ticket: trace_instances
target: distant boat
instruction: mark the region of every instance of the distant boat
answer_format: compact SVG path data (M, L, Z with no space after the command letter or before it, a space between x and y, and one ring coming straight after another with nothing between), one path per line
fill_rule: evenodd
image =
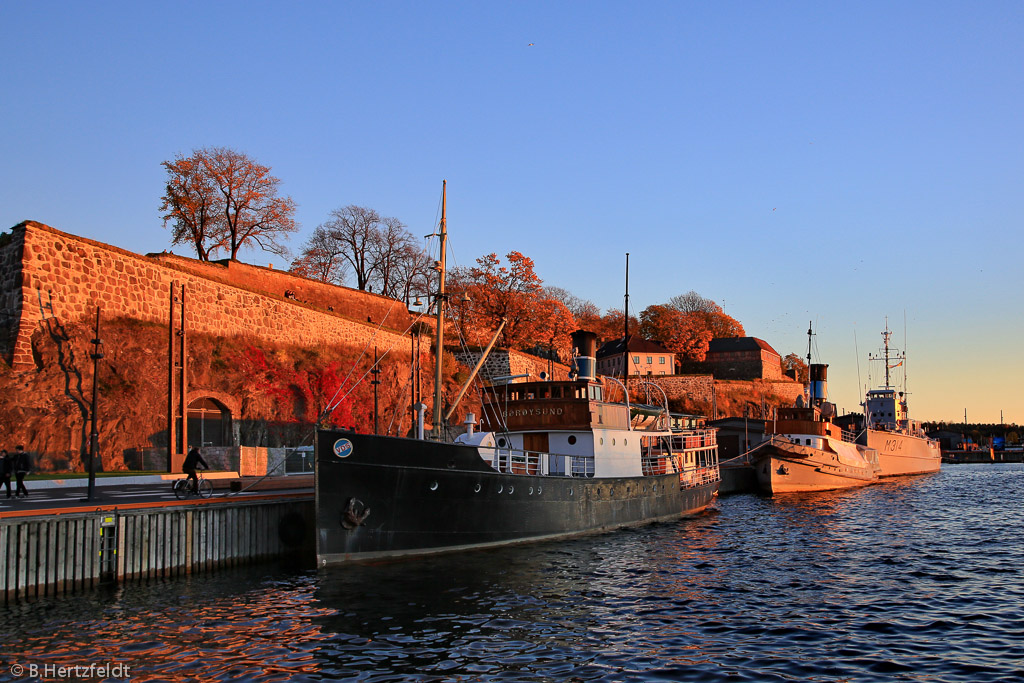
M780 408L777 420L766 422L765 432L769 439L754 455L754 468L760 491L771 494L842 489L867 485L877 481L879 468L877 454L873 449L855 443L857 434L844 430L832 421L836 415L835 405L827 400L827 364L809 364L808 399L799 398L796 407Z
M865 409L865 428L858 438L858 442L877 451L881 477L888 477L936 472L941 468L941 448L938 441L928 438L918 422L910 419L905 391L897 391L892 381L891 371L905 366L906 356L891 349L889 344L891 333L887 326L883 334L884 347L882 355L869 358L884 364L884 386L868 391L863 405Z
M586 331L574 332L574 376L558 381L535 381L487 387L483 394L483 431L470 430L451 443L440 441L444 418L437 395L434 404L434 440L423 439L421 411L416 439L379 436L332 429L317 430L315 481L318 561L320 566L488 547L571 536L675 519L704 510L714 499L720 481L716 449L701 439L687 445L686 430L673 432L668 406L637 406L606 401L604 384L595 377L596 336ZM442 357L444 290L444 257L440 269L435 359ZM445 248L444 201L440 229L442 255Z

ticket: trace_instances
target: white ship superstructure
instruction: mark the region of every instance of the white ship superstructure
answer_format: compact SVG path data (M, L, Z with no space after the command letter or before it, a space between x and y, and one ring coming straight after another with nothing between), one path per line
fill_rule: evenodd
M868 391L864 402L865 414L865 429L858 440L862 444L877 451L880 469L879 476L886 477L926 473L939 471L941 463L941 450L938 442L927 437L918 421L910 420L906 390L899 391L893 384L892 371L901 368L905 368L906 356L890 347L891 331L887 327L882 334L884 343L882 354L868 358L884 364L884 386Z

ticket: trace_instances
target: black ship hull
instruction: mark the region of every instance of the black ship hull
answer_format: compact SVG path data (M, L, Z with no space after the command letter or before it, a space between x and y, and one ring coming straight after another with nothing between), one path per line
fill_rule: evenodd
M596 478L499 473L482 460L476 447L324 430L318 433L316 464L317 554L321 565L479 548L571 536L672 519L704 510L717 492L717 481L681 490L679 475Z

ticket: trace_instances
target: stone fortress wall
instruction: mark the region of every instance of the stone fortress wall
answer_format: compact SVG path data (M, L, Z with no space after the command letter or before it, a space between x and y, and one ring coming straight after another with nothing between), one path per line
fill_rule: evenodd
M94 318L97 306L102 307L105 316L119 316L167 324L169 317L170 284L175 281L185 285L187 330L218 335L248 335L281 342L308 345L318 343L362 346L371 341L382 349L407 350L409 337L403 336L412 319L403 303L351 289L324 284L279 271L237 263L201 262L172 255L144 256L74 235L28 220L2 235L0 246L0 355L16 370L32 367L31 337L43 321L53 317L64 323Z
M412 316L402 303L377 295L318 282L273 269L230 262L202 262L170 254L142 255L72 235L33 221L27 221L0 235L0 356L16 371L34 368L31 337L49 317L65 323L94 319L97 305L102 307L104 317L124 317L168 324L170 284L177 281L186 287L186 324L189 331L225 336L243 335L297 345L336 344L361 347L371 343L384 351L408 352ZM480 373L483 378L527 374L535 381L552 370L547 360L519 352L495 350ZM647 377L662 386L671 399L711 400L715 381L710 374ZM803 387L791 382L771 382L775 393L795 396ZM471 369L479 357L479 352L455 352L459 361ZM564 363L554 363L553 379L565 379L569 369Z

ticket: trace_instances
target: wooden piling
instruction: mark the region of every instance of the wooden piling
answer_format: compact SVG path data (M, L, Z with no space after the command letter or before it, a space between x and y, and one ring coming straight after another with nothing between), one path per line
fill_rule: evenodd
M285 557L307 557L312 564L315 552L315 520L312 500L292 499L277 501L233 501L222 504L180 505L156 508L75 512L68 514L0 519L0 586L4 602L88 590L102 583L166 578ZM296 538L295 525L301 527L301 538ZM281 533L281 524L287 525L287 533Z

